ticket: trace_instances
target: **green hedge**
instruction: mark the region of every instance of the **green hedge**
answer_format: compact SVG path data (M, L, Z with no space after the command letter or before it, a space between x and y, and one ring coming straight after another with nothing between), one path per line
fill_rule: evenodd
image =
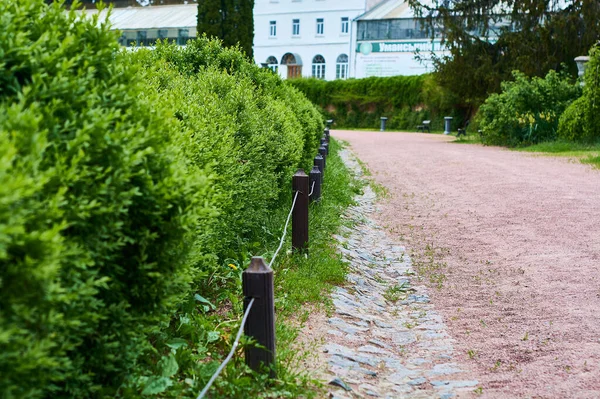
M378 128L381 116L389 117L387 126L392 129L413 129L425 119L429 119L433 114L424 104L423 89L429 75L419 75L417 76L371 77L370 78L326 81L315 79L294 79L286 81L301 91L315 104L319 105L326 118L335 120L336 126L342 128Z
M570 103L580 95L581 91L580 86L571 84L569 76L559 74L552 70L543 78L535 77L529 78L520 72L514 71L515 81L502 82L502 92L498 94L492 94L479 109L478 116L479 127L482 131L482 141L486 144L512 146L528 145L556 139L558 127L559 118Z
M244 258L261 235L261 222L289 188L289 175L298 165L308 167L322 131L321 115L295 90L282 84L275 76L248 63L237 50L222 50L218 43L201 40L183 49L165 46L154 52L122 53L106 21L86 20L56 4L48 6L41 0L10 0L0 2L0 257L0 390L5 398L75 397L138 397L162 392L171 386L185 386L197 393L196 385L171 378L179 370L197 378L199 362L208 354L195 349L177 350L189 344L171 338L184 324L183 318L175 319L177 309L188 307L198 316L194 303L208 286L216 289L234 281L221 271L227 256ZM196 325L194 334L207 334Z
M42 0L0 1L0 163L0 378L2 397L88 397L114 394L149 344L145 335L155 324L166 321L181 292L185 292L194 273L189 255L196 239L193 233L203 213L212 206L205 174L184 162L176 149L180 144L174 127L156 95L149 95L135 68L129 67L119 52L116 35L96 20L85 20L55 4L47 7Z

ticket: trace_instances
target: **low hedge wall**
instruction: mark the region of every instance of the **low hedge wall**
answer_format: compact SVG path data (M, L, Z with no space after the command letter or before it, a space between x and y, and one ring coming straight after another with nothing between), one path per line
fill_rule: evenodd
M220 267L227 257L246 255L261 232L261 218L280 203L291 173L299 166L308 167L323 128L319 113L304 97L271 74L247 62L238 50L223 50L218 43L202 39L183 49L165 45L154 51L122 52L107 22L86 18L55 3L47 6L43 0L10 0L0 2L0 249L0 390L4 398L89 397L132 397L159 393L179 383L169 377L196 362L176 362L170 332L175 310L194 302L210 284L218 289Z
M384 116L389 118L387 126L392 129L413 129L425 119L430 119L431 110L424 106L423 87L428 75L417 76L371 77L370 78L326 81L315 79L296 79L288 80L289 84L303 92L312 102L320 107L326 118L335 120L336 126L342 128L375 128L379 126L379 118Z

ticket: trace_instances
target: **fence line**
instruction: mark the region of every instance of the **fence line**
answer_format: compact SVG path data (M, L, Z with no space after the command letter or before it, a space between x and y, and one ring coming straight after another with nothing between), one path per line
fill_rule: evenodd
M325 159L328 154L329 136L329 127L324 133L318 153L315 158L314 177L310 191L307 196L308 182L308 177L301 169L294 176L293 183L294 197L291 208L287 217L279 245L267 267L262 257L254 257L250 265L243 275L244 294L249 301L243 316L241 324L229 354L221 364L196 399L203 399L216 379L234 355L243 331L248 327L247 335L252 336L258 331L258 336L264 336L265 342L258 342L268 354L271 347L271 354L266 357L256 353L250 355L250 364L248 352L246 354L246 363L254 369L253 363L262 362L269 364L274 362L275 354L274 303L273 280L273 272L271 268L284 243L288 226L294 212L299 194L304 196L300 202L300 223L296 226L297 214L294 218L292 245L292 250L294 250L296 235L303 239L302 247L306 248L308 243L308 201L319 200L325 167ZM258 307L253 314L252 320L248 326L246 325L253 305L258 298ZM315 187L317 183L316 198L312 198ZM306 179L304 183L299 183L302 179ZM304 235L299 231L306 230ZM274 377L274 373L271 369L272 377ZM259 278L250 278L252 275ZM296 234L297 229L301 234ZM297 182L295 178L300 178Z
M216 379L227 364L231 359L238 345L247 319L253 304L255 300L253 297L249 303L241 323L240 328L237 334L233 345L232 346L231 350L226 358L220 366L213 375L205 387L200 393L196 399L202 399L208 391Z

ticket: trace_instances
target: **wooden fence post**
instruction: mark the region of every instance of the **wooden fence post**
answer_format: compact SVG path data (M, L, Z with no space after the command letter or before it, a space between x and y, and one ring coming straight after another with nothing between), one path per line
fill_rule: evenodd
M298 193L295 205L292 214L292 249L294 252L303 251L307 251L308 247L308 216L309 194L310 190L309 183L309 176L300 168L293 177L292 185L293 195L294 197Z
M326 168L326 164L327 150L324 146L321 145L318 150L318 152L323 158L323 170L327 169Z
M316 164L312 169L309 174L309 184L312 190L312 194L310 197L310 202L316 202L320 201L321 193L321 173L318 166Z
M320 172L321 186L323 185L324 179L324 160L321 154L317 154L314 158L314 166L318 167Z
M252 257L250 266L242 273L244 301L244 312L246 311L249 303L254 297L254 301L244 328L245 335L254 338L256 342L265 348L248 347L245 353L246 365L258 372L263 365L270 369L270 378L275 378L274 366L275 362L275 316L273 272L261 257Z

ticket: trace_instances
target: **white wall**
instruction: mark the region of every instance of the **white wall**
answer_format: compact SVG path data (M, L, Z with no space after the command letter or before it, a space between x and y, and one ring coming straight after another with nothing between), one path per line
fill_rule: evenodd
M284 54L291 52L300 56L302 64L302 75L308 77L312 76L312 60L315 55L322 55L326 61L325 77L328 81L336 78L336 59L341 54L351 55L351 27L353 19L364 12L366 0L256 0L254 11L254 24L255 28L254 49L255 62L259 64L266 61L269 56L273 56L280 62ZM324 35L316 35L316 18L324 18ZM300 19L300 35L292 36L292 19ZM349 33L341 33L341 17L349 17ZM269 37L270 31L270 21L277 21L277 34L275 38ZM280 65L279 72L282 77L287 77L287 67Z

